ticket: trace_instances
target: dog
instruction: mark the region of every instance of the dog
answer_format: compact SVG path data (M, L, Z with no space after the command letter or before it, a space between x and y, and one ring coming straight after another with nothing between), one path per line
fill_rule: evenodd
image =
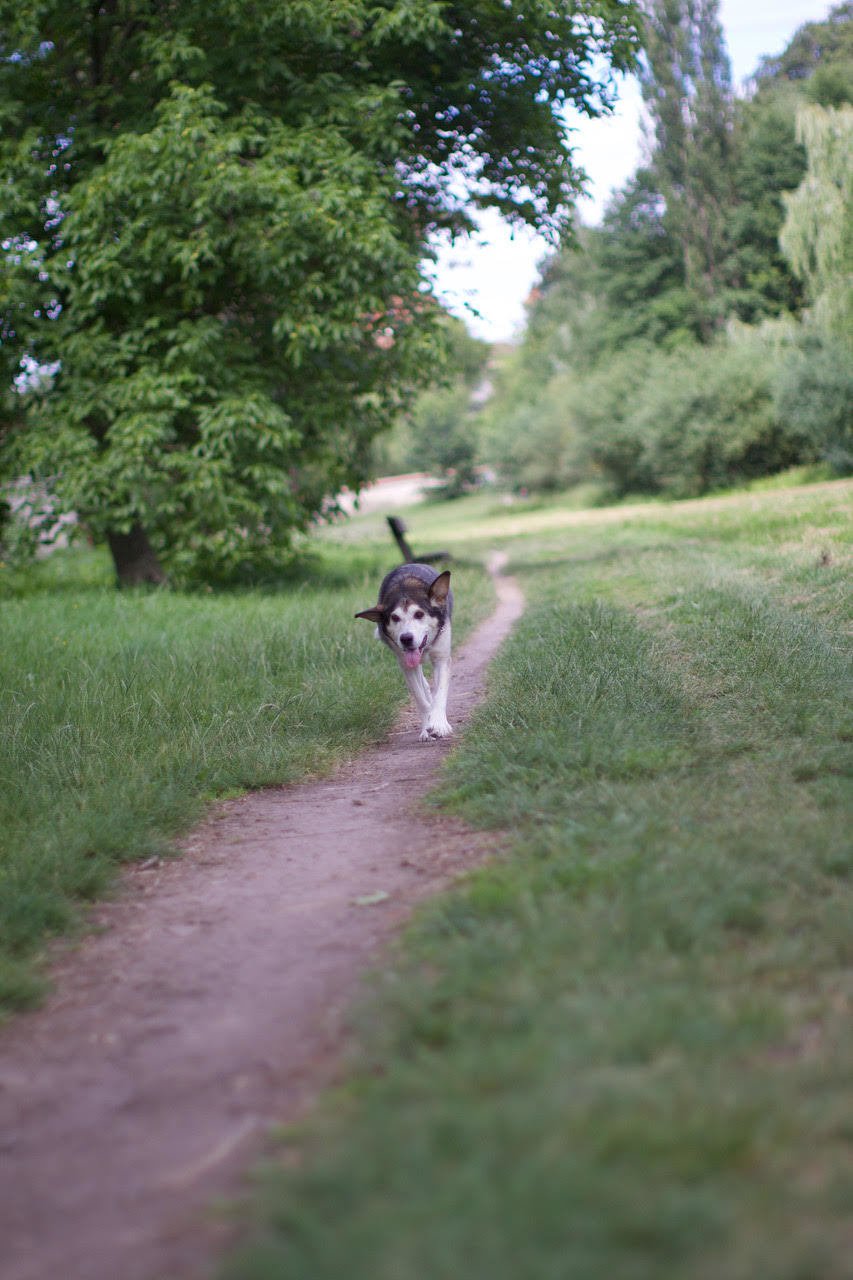
M453 731L446 714L451 662L451 623L453 608L453 594L450 588L450 571L438 572L426 564L406 563L389 572L382 581L377 606L359 612L354 616L376 623L376 637L388 646L397 658L410 693L422 719L420 741L450 736ZM432 663L435 687L430 687L421 666L427 657Z

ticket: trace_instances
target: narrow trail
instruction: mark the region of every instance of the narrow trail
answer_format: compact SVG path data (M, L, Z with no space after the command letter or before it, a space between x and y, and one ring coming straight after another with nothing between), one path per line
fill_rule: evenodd
M261 1153L271 1124L296 1116L334 1075L345 1039L347 1012L365 970L417 901L481 858L487 843L450 819L413 813L453 741L419 744L412 714L408 711L387 743L362 754L325 781L256 793L222 805L183 844L183 859L129 872L117 897L94 912L99 930L57 964L54 995L38 1012L20 1017L0 1032L0 1275L7 1280L190 1280L208 1274L225 1228L205 1209L215 1197L238 1193L245 1170ZM460 728L482 696L487 666L523 609L523 596L496 557L490 566L498 593L498 607L456 654L449 717ZM357 905L356 899L380 893L389 895L376 905Z

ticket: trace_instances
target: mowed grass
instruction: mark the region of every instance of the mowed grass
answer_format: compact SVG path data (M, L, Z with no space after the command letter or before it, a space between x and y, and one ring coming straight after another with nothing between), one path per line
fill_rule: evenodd
M515 538L506 546L528 597L528 611L494 666L490 696L453 754L432 804L495 832L503 850L490 865L421 911L367 1005L353 1080L301 1127L282 1136L281 1162L264 1173L254 1215L254 1238L225 1269L230 1280L458 1280L841 1280L852 1275L853 1073L853 850L851 846L850 513L853 485L662 507Z
M104 560L90 554L58 556L26 577L6 575L0 631L0 1010L12 1010L35 1000L43 987L39 962L45 939L77 924L80 905L106 891L117 863L169 853L175 834L187 828L213 797L316 775L386 733L406 693L395 665L353 613L374 603L380 575L396 562L390 546L340 555L331 547L301 577L279 589L217 595L115 592ZM453 567L464 602L458 613L461 633L491 608L492 587L481 571Z

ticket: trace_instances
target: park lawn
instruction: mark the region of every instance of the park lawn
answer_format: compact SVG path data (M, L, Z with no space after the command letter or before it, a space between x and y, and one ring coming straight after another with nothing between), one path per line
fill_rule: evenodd
M274 589L215 594L115 591L104 559L93 553L61 553L26 574L0 574L0 1013L32 1003L41 991L45 939L79 924L81 906L108 889L118 863L170 853L175 835L186 829L214 797L318 775L386 733L405 695L403 681L365 623L354 620L353 613L374 603L380 577L396 560L390 544L366 549L322 548L292 581ZM491 585L480 569L453 568L461 587L460 632L485 615L494 601Z
M851 483L633 510L541 526L546 511L530 512L506 547L528 598L528 611L494 666L489 697L451 757L432 804L495 832L502 851L491 864L421 911L366 1002L351 1083L323 1103L310 1121L281 1136L281 1158L265 1171L251 1213L252 1239L225 1267L229 1280L458 1280L840 1280L851 1275L853 1017L853 847L851 843L851 688L849 659Z

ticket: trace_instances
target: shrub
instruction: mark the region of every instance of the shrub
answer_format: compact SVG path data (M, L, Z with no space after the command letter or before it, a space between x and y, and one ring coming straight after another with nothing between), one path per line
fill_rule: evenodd
M696 495L777 471L815 456L805 432L797 422L782 420L775 409L773 391L776 351L769 343L753 336L749 341L727 339L709 347L686 343L672 352L635 352L614 362L578 387L578 423L584 437L585 454L621 495L631 491L658 492L675 497Z
M780 470L802 460L802 439L787 436L774 413L771 384L772 366L756 359L753 350L727 341L708 347L692 346L655 360L632 415L633 425L645 442L644 461L659 490L677 497L695 495Z
M807 330L777 370L773 388L776 413L790 435L800 435L804 442L804 461L825 460L839 475L853 474L853 370L847 349L838 341Z
M551 380L540 395L526 404L517 406L506 424L500 463L501 471L514 487L538 492L557 491L577 482L581 477L577 462L576 428L572 390L575 379L564 373Z
M575 450L576 463L585 473L603 477L619 496L634 491L654 491L657 486L648 468L643 437L632 417L632 412L639 389L645 385L654 356L653 348L636 345L603 362L597 369L574 382L571 397L572 412L577 432Z
M695 496L779 472L795 465L826 461L840 474L853 473L853 370L841 343L786 321L754 327L739 325L711 346L686 341L670 351L639 344L631 345L583 375L569 369L558 373L545 384L525 383L526 397L519 394L493 418L492 452L494 461L511 484L537 491L561 488L588 478L603 479L617 496L645 492L677 497Z

